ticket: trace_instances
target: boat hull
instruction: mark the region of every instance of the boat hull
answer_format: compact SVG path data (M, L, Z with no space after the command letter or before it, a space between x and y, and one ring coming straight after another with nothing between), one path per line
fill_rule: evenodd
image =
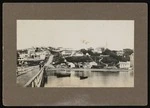
M69 73L56 73L56 75L58 78L63 77L70 77L72 75Z

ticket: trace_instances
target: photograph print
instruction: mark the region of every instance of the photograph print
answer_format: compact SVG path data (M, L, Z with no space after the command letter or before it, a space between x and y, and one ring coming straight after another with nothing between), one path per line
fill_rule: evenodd
M16 54L17 58L16 60L17 64L16 71L16 84L21 87L42 87L46 88L59 87L75 87L79 88L88 87L90 88L95 87L134 87L134 20L17 20L17 47Z

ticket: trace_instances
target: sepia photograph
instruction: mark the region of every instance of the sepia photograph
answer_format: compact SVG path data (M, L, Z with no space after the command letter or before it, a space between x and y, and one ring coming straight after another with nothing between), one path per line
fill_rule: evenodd
M16 84L21 87L41 87L45 88L56 87L76 87L80 88L87 87L91 88L92 87L134 87L134 20L17 20L17 47L16 52L17 56L16 60L17 64L16 71Z

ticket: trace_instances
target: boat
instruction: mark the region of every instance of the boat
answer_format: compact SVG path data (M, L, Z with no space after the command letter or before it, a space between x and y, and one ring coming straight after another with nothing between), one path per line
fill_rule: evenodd
M71 73L58 73L55 75L59 78L60 77L70 77L71 75Z
M88 78L88 75L85 74L83 70L82 73L80 76L80 80Z
M58 72L57 72L53 75L56 75L58 77L70 77L71 75L71 73L64 71L60 71Z
M80 76L80 80L88 78L88 76Z

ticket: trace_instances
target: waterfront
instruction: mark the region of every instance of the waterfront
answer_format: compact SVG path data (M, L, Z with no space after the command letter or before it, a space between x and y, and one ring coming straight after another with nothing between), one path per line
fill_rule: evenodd
M94 71L88 70L82 71L68 70L68 72L72 74L71 75L70 77L59 77L61 78L56 77L55 73L57 72L56 70L50 71L50 69L47 73L48 75L48 79L46 85L45 83L45 87L134 87L134 73L133 71L123 72L110 72ZM80 75L81 77L83 74L88 77L84 79L80 79Z
M133 38L134 28L134 23L122 21L117 22L111 21L97 21L99 22L91 21L58 21L49 20L45 21L37 21L36 24L37 24L32 31L30 27L34 25L33 21L17 21L17 35L18 33L17 40L17 68L16 72L17 80L17 84L24 87L134 87L134 72L130 72L134 67L134 43ZM57 32L56 28L63 31ZM50 29L42 29L47 26ZM35 66L37 68L29 68ZM35 28L40 28L39 30L35 29ZM31 39L31 35L32 37L37 36ZM44 33L46 35L41 35ZM24 43L28 42L28 44Z

